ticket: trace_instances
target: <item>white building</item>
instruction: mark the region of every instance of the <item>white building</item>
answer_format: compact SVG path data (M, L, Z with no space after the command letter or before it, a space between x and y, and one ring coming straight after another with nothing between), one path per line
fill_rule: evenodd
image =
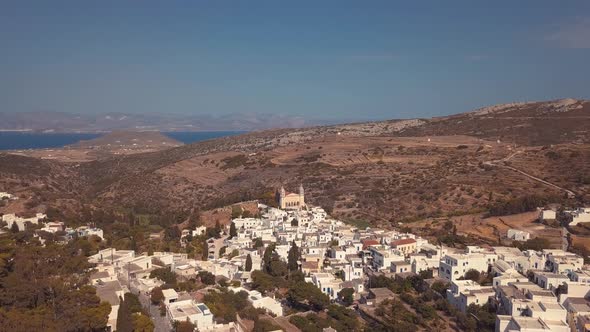
M13 224L16 224L20 232L26 230L26 224L29 223L36 225L42 220L47 218L47 215L42 213L36 213L35 217L25 218L20 217L13 214L6 214L2 216L2 221L7 222L7 228L11 229Z
M432 270L436 269L437 272L440 264L440 260L435 256L429 256L425 254L413 254L409 257L411 264L411 272L418 274L423 271Z
M573 211L568 212L572 217L572 221L570 224L571 227L580 223L590 222L590 208L586 207L587 208L579 208Z
M446 296L447 301L452 305L463 311L462 305L462 294L469 294L469 291L474 290L481 290L483 287L476 282L471 280L455 280L457 281L452 281L449 289L447 289ZM463 305L466 308L469 305ZM487 290L488 286L484 288Z
M262 225L263 224L262 219L254 218L234 218L236 219L232 219L232 221L235 225L236 229L252 229Z
M5 199L17 199L17 197L9 193L5 192L0 192L0 200Z
M570 328L566 322L562 321L544 321L543 319L535 317L498 315L496 318L496 323L495 332L514 332L518 331L523 332L541 332L545 331L564 332L570 332Z
M406 261L396 261L391 263L391 267L390 268L391 272L396 273L401 273L412 272L412 264Z
M514 229L509 229L507 232L507 237L512 240L519 241L526 241L530 239L530 233L525 231Z
M164 304L167 305L168 305L177 301L178 299L178 293L173 289L163 289L162 291L164 298Z
M77 235L82 237L85 236L89 237L94 235L98 237L102 240L104 240L103 231L103 229L86 226L81 226L76 229L76 232L79 234Z
M458 309L465 313L471 304L477 305L479 306L484 305L489 302L490 297L494 298L495 292L493 287L482 287L478 289L471 289L460 293L459 300L459 305Z
M342 280L335 278L333 274L327 273L312 273L311 278L312 283L324 293L330 297L330 299L336 299L339 291L341 290L341 286Z
M404 256L400 254L396 254L386 249L382 246L372 246L368 249L371 255L373 268L378 271L383 270L390 270L392 262L396 261L400 261L404 260Z
M556 211L549 209L542 209L540 213L540 220L542 221L551 220L555 220L556 218Z
M166 306L167 317L172 321L176 321L183 322L187 320L196 325L198 330L206 330L214 327L213 315L204 303L198 303L195 301L189 299L170 303L170 304Z
M541 288L549 290L553 290L562 285L565 281L569 281L568 277L564 275L551 272L539 271L533 271L533 279L534 283L541 287Z
M277 316L283 316L283 309L280 302L273 298L262 296L260 292L256 291L250 291L249 293L248 300L252 303L253 307L263 309Z
M493 253L479 252L469 252L462 254L446 254L440 263L439 275L447 280L454 281L459 278L464 277L465 273L472 269L481 272L487 272L490 265L494 263L497 259L497 254Z

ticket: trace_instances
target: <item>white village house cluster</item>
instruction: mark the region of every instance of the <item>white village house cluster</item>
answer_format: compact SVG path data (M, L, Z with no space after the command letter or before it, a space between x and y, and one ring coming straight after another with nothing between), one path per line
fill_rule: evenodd
M154 288L163 285L163 281L150 277L150 272L156 268L167 267L181 278L190 278L203 271L240 282L241 286L228 288L234 292L247 291L250 304L278 316L283 316L287 303L248 289L252 271L262 269L262 254L268 245L275 244L275 253L286 262L293 242L301 249L301 258L298 264L307 281L317 287L332 300L336 300L340 291L346 287L354 290L355 309L373 306L395 295L386 288L371 288L368 276L380 274L401 279L432 270L432 279L450 283L445 299L464 313L471 304L483 305L492 301L497 309L496 331L587 331L590 327L590 267L585 266L583 257L560 249L529 250L523 251L513 247L486 247L470 246L462 250L431 243L415 234L375 228L361 229L332 218L320 207L306 205L302 186L297 194L289 194L280 188L278 209L258 203L259 218L232 218L238 235L232 238L225 236L209 239L209 260L188 259L187 254L162 252L138 253L131 250L104 249L89 259L98 266L90 281L101 298L111 303L112 309L109 318L109 326L116 326L119 297L128 292L146 295ZM238 323L216 324L210 309L191 294L165 289L164 294L167 318L170 322L190 320L201 331L243 331ZM66 229L60 223L47 223L43 229L75 232L79 235L95 234L102 238L102 230L85 227L76 230ZM483 286L474 281L465 279L465 275L470 269L493 275L492 285ZM590 222L590 208L570 211L574 222ZM528 240L528 233L511 229L507 237L517 240ZM25 222L12 215L5 215L2 219L10 225L16 222L20 231ZM205 226L184 232L182 236L205 234ZM219 255L221 246L226 248L227 253L237 251L238 255ZM245 266L248 255L252 262L251 271L246 271ZM254 241L262 239L263 248L254 248ZM543 210L544 218L551 218L551 211ZM38 221L26 220L36 224L45 216L37 216Z

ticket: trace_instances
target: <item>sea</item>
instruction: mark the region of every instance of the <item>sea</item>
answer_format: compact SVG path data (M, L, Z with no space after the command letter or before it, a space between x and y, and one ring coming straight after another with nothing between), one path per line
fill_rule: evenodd
M100 137L105 134L91 133L36 133L28 132L0 131L0 150L15 150L32 149L59 148L76 143L82 140L88 140ZM202 132L165 132L161 133L170 137L183 143L188 144L200 141L221 137L237 135L245 133L245 131L204 131Z

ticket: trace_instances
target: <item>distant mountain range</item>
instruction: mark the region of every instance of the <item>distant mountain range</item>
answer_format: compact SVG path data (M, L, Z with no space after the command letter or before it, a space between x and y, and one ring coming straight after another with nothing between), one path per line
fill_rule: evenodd
M61 112L40 112L4 113L0 112L0 131L68 132L104 132L118 130L189 131L204 131L233 130L248 131L275 128L292 128L328 124L328 121L314 120L305 119L301 117L275 114L258 114L250 113L222 115L218 116L208 115L173 115L151 114L114 113L98 114L77 114Z

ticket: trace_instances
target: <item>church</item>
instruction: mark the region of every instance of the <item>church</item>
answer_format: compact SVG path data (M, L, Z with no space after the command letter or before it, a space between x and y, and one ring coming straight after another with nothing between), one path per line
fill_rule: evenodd
M282 186L279 192L278 197L279 207L282 209L301 209L305 207L304 192L303 186L301 184L299 188L299 193L287 193Z

